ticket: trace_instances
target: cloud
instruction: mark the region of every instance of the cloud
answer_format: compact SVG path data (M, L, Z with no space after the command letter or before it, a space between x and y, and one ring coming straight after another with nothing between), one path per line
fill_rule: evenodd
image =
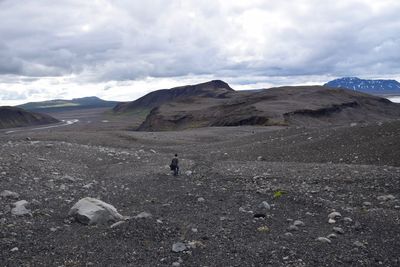
M148 78L156 78L160 81L187 81L203 77L220 78L224 77L230 80L246 80L257 85L259 81L293 81L298 77L330 77L352 75L365 77L390 75L400 77L400 38L398 34L400 26L400 2L396 0L348 0L326 1L312 0L266 1L257 0L239 1L208 0L202 1L155 0L143 1L111 0L85 1L71 0L56 1L44 0L35 1L3 0L0 4L0 16L2 20L0 27L0 82L24 85L25 90L30 89L27 79L37 80L44 79L50 96L60 93L48 82L50 77L69 88L99 84L96 93L103 91L104 85L113 81L148 82L148 88L155 84Z

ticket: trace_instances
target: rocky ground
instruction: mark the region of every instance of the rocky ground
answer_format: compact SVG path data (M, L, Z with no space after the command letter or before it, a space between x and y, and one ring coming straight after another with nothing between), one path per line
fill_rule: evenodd
M116 117L87 112L82 114L58 114L59 119L73 119L79 115L80 122L69 126L39 130L26 130L10 134L0 133L0 266L341 266L400 266L400 121L369 124L353 124L348 126L331 128L235 127L199 129L176 132L147 133L123 130L133 123L126 117ZM112 228L108 225L85 226L67 217L70 208L83 197L97 198L114 206L121 214L132 217L144 212L152 214L143 218L132 218ZM179 153L181 173L177 178L171 175L168 166L174 153ZM25 215L15 215L14 202L27 200Z

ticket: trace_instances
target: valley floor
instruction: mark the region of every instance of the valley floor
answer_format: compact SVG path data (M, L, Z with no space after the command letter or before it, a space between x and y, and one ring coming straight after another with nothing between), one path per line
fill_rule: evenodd
M330 128L237 127L196 129L179 132L135 132L126 130L133 122L123 117L113 117L94 112L83 114L58 114L63 119L79 119L78 123L68 126L37 131L24 131L11 134L0 133L0 191L7 190L19 193L19 200L28 200L31 216L16 217L9 212L15 199L0 198L0 266L270 266L400 266L400 121ZM67 219L68 211L76 201L87 196L98 198L115 206L122 215L134 216L144 211L152 214L152 218L132 219L114 229L107 226L85 226ZM178 177L171 176L168 165L174 153L179 153L181 173ZM187 243L191 247L181 252L172 252L172 245L178 242ZM328 215L334 211L342 215L328 224ZM259 206L265 200L271 208ZM331 236L327 239L316 239Z

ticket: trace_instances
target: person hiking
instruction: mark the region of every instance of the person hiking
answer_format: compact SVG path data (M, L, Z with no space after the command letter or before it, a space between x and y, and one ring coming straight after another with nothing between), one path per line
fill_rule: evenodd
M170 168L173 172L174 176L177 176L179 172L178 160L178 156L176 153L175 156L172 160L171 165L170 163Z

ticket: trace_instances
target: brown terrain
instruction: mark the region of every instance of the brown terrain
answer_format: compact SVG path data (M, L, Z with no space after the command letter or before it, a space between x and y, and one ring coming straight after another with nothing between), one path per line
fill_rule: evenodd
M221 88L216 96L192 96L194 105L189 105L187 97L155 107L146 120L157 112L161 122L153 125L184 131L131 131L143 124L144 113L129 111L113 114L105 109L78 110L51 114L60 120L71 121L78 119L77 123L51 128L22 128L9 134L0 132L0 191L9 190L19 195L0 197L0 266L400 266L400 123L397 105L377 97L340 90L322 89L318 87L301 87L299 91L294 88L273 89L269 91L236 93L228 88ZM152 215L145 218L132 218L113 228L108 225L87 226L70 219L67 213L78 200L88 196L102 200L114 206L121 214L133 217L145 211ZM178 127L176 122L165 124L164 119L176 116L177 111L195 116ZM29 215L17 216L11 212L14 202L26 199ZM179 153L180 176L172 176L168 166L174 153ZM237 126L246 116L246 110L261 118L243 124L262 124ZM237 125L230 127L197 127L215 117L215 125ZM199 117L197 107L205 111L205 119ZM217 123L222 117L221 112L227 114L226 122ZM238 109L231 108L236 102Z

